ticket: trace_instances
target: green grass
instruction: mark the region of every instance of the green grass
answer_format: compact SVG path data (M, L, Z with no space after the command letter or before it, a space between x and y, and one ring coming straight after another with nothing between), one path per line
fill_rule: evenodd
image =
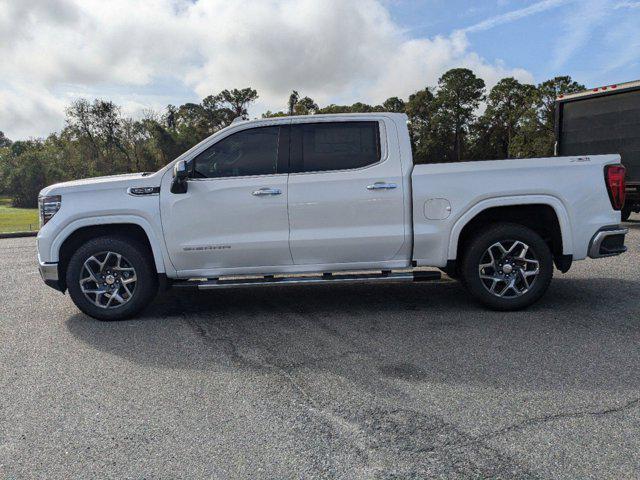
M0 233L16 232L23 231L35 231L39 229L38 211L37 209L25 208L15 208L11 206L11 199L7 197L0 197Z

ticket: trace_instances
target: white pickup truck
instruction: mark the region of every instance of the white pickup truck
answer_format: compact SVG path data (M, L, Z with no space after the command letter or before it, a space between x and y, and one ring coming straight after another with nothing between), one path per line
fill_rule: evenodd
M545 158L414 165L405 114L377 113L373 114L319 115L236 122L200 143L157 172L115 176L67 182L44 188L39 197L42 227L37 237L40 272L46 284L62 292L67 291L80 310L97 319L111 320L134 316L168 285L204 289L283 284L430 280L440 276L440 272L419 267L438 267L453 278L459 278L474 297L491 309L518 310L538 300L549 286L555 266L565 273L576 260L617 255L625 251L624 240L627 230L619 226L625 191L624 170L617 155Z

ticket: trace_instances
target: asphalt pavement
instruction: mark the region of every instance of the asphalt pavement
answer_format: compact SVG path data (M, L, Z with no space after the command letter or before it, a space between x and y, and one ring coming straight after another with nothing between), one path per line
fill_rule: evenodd
M531 309L515 313L495 313L479 307L455 281L416 284L309 286L200 292L171 291L159 298L139 319L112 323L98 322L78 312L69 298L43 285L35 265L35 238L0 240L0 479L69 478L163 479L168 478L343 478L559 478L640 478L640 215L629 221L628 253L616 258L578 262L566 276L557 272L547 295Z

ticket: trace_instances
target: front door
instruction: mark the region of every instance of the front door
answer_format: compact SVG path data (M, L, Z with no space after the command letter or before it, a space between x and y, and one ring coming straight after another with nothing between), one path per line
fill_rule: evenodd
M215 276L225 269L292 265L292 259L289 248L289 228L287 208L287 175L279 160L279 153L288 157L287 127L277 125L240 130L225 137L195 157L190 163L191 174L186 194L173 194L163 185L161 192L161 211L163 228L169 256L180 276ZM278 147L282 143L286 152Z

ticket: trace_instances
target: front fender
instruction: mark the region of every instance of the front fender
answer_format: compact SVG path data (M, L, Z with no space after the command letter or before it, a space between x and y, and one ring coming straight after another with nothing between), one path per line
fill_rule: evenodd
M76 220L65 226L56 236L50 246L50 262L55 263L59 261L59 255L60 249L65 240L76 231L81 228L95 226L113 224L133 224L142 228L147 236L151 247L156 268L158 273L166 273L166 265L171 265L168 259L167 253L164 249L163 244L150 223L145 219L141 217L133 215L108 215L110 216L89 217Z

